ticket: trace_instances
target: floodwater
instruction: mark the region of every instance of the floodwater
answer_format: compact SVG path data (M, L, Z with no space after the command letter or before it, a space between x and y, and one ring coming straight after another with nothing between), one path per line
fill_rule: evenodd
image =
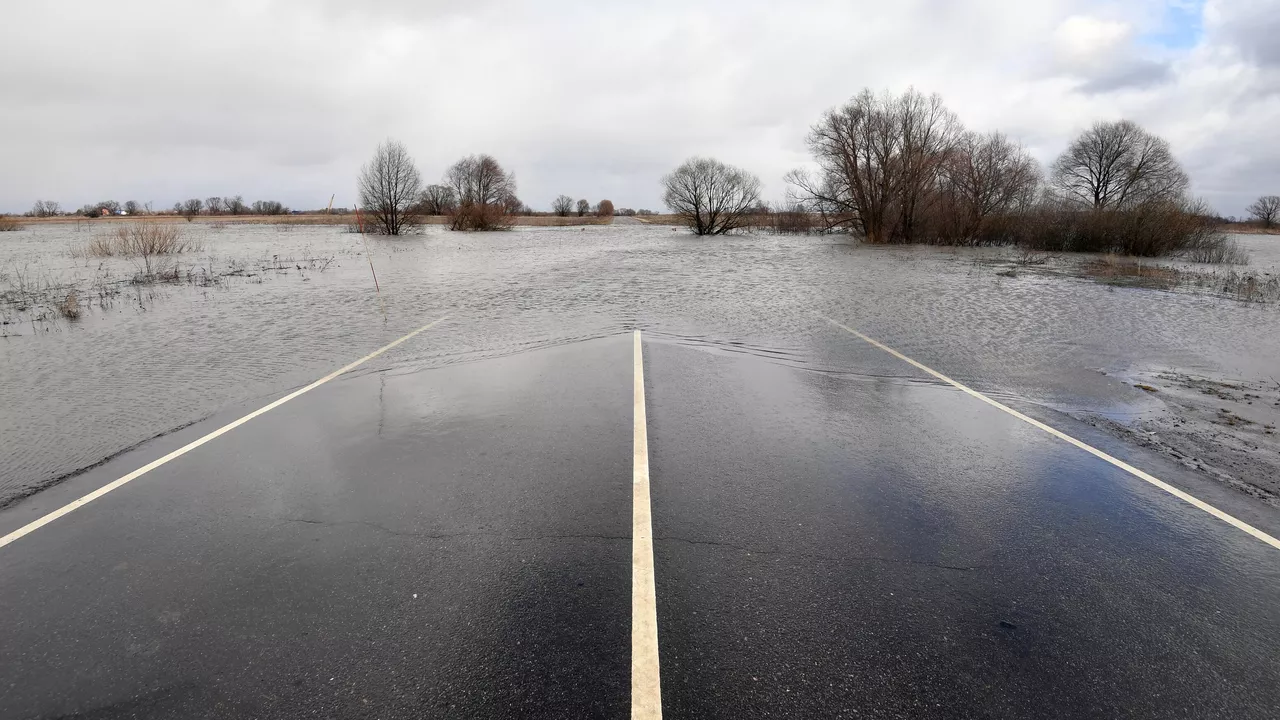
M129 259L76 259L74 250L100 231L85 224L50 224L0 236L0 294L17 286L76 286L89 305L78 320L33 319L33 311L0 306L0 506L130 447L226 408L305 384L438 317L450 316L441 327L364 366L359 372L405 372L607 336L639 328L651 339L755 356L806 370L860 374L873 372L833 353L815 334L834 332L817 314L837 319L981 391L1070 412L1123 418L1149 412L1151 400L1127 378L1168 371L1261 384L1280 374L1280 308L1208 295L1113 287L1088 280L1031 273L1003 277L989 261L1010 256L1007 251L863 246L843 238L750 236L703 240L666 226L630 224L580 228L522 228L507 233L463 234L432 227L419 237L366 240L382 291L380 304L360 236L326 226L181 225L204 249L179 257L179 269L237 273L212 283L183 282L142 287L113 283L137 272ZM1280 273L1280 237L1240 236L1257 273Z

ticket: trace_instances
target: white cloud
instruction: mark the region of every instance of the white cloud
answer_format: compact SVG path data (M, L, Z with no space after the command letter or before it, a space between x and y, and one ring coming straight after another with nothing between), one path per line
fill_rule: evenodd
M490 152L517 173L523 200L541 208L562 192L634 207L658 206L657 178L690 154L711 154L759 173L772 197L783 196L782 174L805 160L803 134L822 111L864 88L937 90L972 128L1006 130L1048 162L1078 130L1099 118L1129 117L1170 138L1200 191L1223 212L1238 214L1253 195L1280 191L1280 150L1267 131L1280 123L1273 1L1213 0L1204 7L1204 37L1184 49L1154 47L1142 38L1165 27L1168 9L1184 2L1075 0L948 2L705 0L639 2L427 2L247 1L211 5L137 0L122 3L25 3L8 12L9 26L24 28L0 45L0 87L5 88L5 112L0 114L0 209L23 210L39 196L71 206L107 198L151 200L161 207L183 197L232 194L279 199L295 207L322 206L334 191L349 204L355 172L378 141L389 135L405 140L429 178L466 152Z

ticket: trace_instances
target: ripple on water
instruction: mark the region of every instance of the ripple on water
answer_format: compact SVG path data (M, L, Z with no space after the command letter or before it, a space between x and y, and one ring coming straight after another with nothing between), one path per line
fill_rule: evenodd
M0 503L231 404L264 397L304 384L437 317L449 314L449 322L369 364L367 370L404 372L507 355L643 329L656 339L708 352L744 354L802 369L855 375L915 377L908 367L858 354L815 315L815 310L837 318L960 380L1037 401L1076 407L1109 407L1116 386L1096 371L1158 366L1252 378L1273 375L1280 352L1280 311L1209 297L1109 287L1086 281L1023 275L1009 280L972 261L993 252L859 246L832 237L784 238L753 236L703 240L652 225L526 230L489 234L452 234L433 227L422 237L371 242L387 313L384 321L358 238L328 227L230 226L220 231L197 223L183 229L202 240L204 249L181 260L189 265L281 266L214 288L169 286L127 293L76 321L17 326L20 337L0 338ZM66 250L90 236L71 225L40 225L0 244L0 272L88 284L104 270L128 277L129 261L75 261ZM1246 237L1255 270L1276 269L1280 244ZM334 258L325 272L302 270L281 259Z

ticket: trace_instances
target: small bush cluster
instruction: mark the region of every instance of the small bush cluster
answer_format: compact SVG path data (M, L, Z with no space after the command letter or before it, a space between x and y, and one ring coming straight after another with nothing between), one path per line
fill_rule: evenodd
M93 257L145 257L177 254L201 249L199 243L186 240L179 228L161 223L138 223L115 227L112 232L93 238L86 247L86 254Z
M481 231L504 230L510 229L514 223L513 217L502 204L464 203L449 214L449 226L451 230L466 231Z

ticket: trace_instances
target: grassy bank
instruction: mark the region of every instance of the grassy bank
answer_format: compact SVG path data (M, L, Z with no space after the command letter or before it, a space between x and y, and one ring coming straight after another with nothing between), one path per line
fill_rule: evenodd
M1218 227L1223 233L1238 234L1263 235L1280 235L1280 226L1275 226L1268 228L1263 227L1256 223L1226 223Z

